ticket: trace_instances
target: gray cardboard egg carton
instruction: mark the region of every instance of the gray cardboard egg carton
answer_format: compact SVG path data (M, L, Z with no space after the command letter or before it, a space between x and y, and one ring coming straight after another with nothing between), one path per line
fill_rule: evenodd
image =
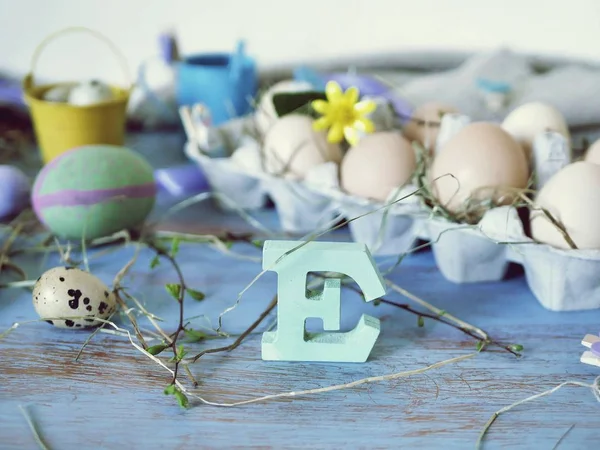
M233 207L251 210L264 207L269 197L275 205L282 230L294 234L304 234L326 229L341 218L351 219L362 215L348 224L354 241L366 243L375 254L400 254L411 248L417 238L417 218L424 215L417 197L407 195L416 190L409 186L393 194L396 199L407 198L388 208L384 205L348 195L341 190L338 183L337 164L326 163L313 169L303 181L289 180L263 171L260 145L254 137L252 116L231 121L221 126L210 130L210 136L205 137L203 144L188 141L185 146L186 155L201 166L213 190L221 194L217 201L220 206L226 209Z
M502 280L511 262L522 265L531 291L545 308L557 311L600 308L600 251L584 250L561 250L535 242L525 234L522 221L513 207L499 207L488 211L476 227L453 223L433 215L413 195L391 205L393 200L401 199L414 191L414 187L408 186L390 195L387 205L348 195L339 188L336 164L324 164L316 168L302 181L289 180L266 173L261 166L260 148L256 141L247 138L248 127L252 128L252 117L234 120L212 131L202 152L197 142L187 142L185 150L187 156L201 165L213 190L222 194L229 202L219 202L223 208L237 207L250 210L264 207L269 197L273 200L279 217L282 230L294 234L304 234L326 229L342 217L352 221L348 224L353 241L365 243L374 255L400 255L413 249L418 239L430 241L437 266L445 278L456 283L492 282ZM441 126L440 139L446 139L469 122L463 116L448 117L449 122ZM538 141L538 151L551 157L561 137L551 134L543 134ZM539 168L545 179L565 164L571 155L563 155L563 162L550 161L550 169Z
M421 237L430 239L433 252L439 270L448 280L459 283L498 281L503 278L510 262L517 263L523 266L529 288L541 304L547 309L557 311L594 309L600 306L600 250L561 250L545 244L538 243L526 236L522 223L515 208L506 206L492 209L485 215L476 228L468 228L439 219L427 220L426 231Z

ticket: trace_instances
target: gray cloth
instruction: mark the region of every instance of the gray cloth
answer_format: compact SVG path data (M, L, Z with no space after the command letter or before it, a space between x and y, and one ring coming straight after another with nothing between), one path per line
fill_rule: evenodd
M531 60L525 56L506 49L499 49L492 52L477 54L468 59L456 69L418 76L396 87L398 93L414 105L435 101L451 104L467 115L476 120L500 120L519 105L534 101L541 101L551 104L562 113L569 126L595 125L600 123L600 102L594 100L600 95L600 69L573 64L560 66L545 73L536 73ZM481 78L510 84L511 88L504 106L494 111L486 107L486 94L476 81Z

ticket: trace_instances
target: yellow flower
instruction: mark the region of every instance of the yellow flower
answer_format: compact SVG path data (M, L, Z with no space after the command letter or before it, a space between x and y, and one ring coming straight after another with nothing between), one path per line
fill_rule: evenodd
M311 104L314 110L323 116L313 122L313 128L318 131L329 129L327 137L328 142L333 143L341 142L344 137L350 145L354 145L358 142L359 132L372 133L375 129L375 124L365 116L372 112L376 109L376 103L370 100L358 101L359 95L359 90L355 87L350 87L344 93L338 83L334 81L329 81L326 86L325 93L328 100L314 100Z

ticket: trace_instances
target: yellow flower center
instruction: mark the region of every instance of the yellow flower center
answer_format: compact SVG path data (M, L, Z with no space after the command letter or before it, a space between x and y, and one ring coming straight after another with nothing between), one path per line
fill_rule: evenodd
M340 105L332 111L332 122L336 122L342 124L344 127L353 125L357 118L354 109L351 105L347 105L343 104L345 105Z

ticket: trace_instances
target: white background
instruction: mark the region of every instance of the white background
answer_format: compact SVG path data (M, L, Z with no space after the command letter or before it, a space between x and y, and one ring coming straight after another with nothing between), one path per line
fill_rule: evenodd
M125 54L132 73L141 61L158 53L157 36L162 29L175 26L183 53L231 50L238 38L245 38L249 49L263 68L300 61L322 60L335 56L358 56L375 52L434 50L474 50L491 49L503 45L530 53L555 56L570 56L600 62L600 0L328 0L0 0L0 71L19 76L27 72L34 49L47 35L61 28L76 25L91 27L107 35ZM82 76L94 76L115 81L121 74L105 48L86 36L67 35L54 42L43 55L37 72L42 78L55 80L78 79Z

